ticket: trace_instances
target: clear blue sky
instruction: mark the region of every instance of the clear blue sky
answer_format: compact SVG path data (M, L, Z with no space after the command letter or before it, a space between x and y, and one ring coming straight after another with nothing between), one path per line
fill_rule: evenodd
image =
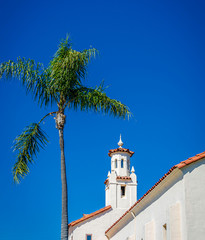
M1 1L0 16L0 61L15 60L18 56L29 57L46 65L54 54L61 39L69 33L73 43L73 48L80 50L93 46L99 50L100 55L90 64L86 84L93 86L100 84L103 79L108 87L107 93L110 97L118 99L128 106L135 117L125 121L100 114L75 112L67 112L67 121L65 129L65 144L68 179L69 217L70 221L80 218L83 213L89 213L98 209L104 207L104 181L110 168L110 160L107 154L109 149L116 148L120 133L125 147L135 152L130 165L134 165L138 179L138 197L142 196L170 168L175 164L198 153L205 151L205 143L204 139L205 129L205 112L204 108L205 100L204 90L205 68L205 19L204 15L205 7L204 1L190 0L180 0L166 1L162 0L98 1L31 1ZM60 158L58 135L53 118L45 122L44 127L48 134L50 142L46 150L42 151L32 167L29 175L18 186L12 183L11 170L15 160L15 155L12 151L11 146L16 135L20 134L24 127L33 122L39 121L50 109L40 109L30 96L25 94L25 90L16 80L9 82L0 81L0 97L1 107L0 130L1 169L0 180L0 239L9 240L60 239L61 203Z

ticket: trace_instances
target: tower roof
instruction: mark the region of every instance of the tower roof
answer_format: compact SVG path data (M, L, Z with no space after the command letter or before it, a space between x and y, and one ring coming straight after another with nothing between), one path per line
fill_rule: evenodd
M120 135L120 139L118 143L119 148L118 146L118 148L109 150L108 155L111 157L112 154L117 152L121 152L128 153L130 156L131 158L132 156L134 153L135 152L128 150L130 149L122 148L123 144L122 140L121 139L121 133Z
M109 156L110 156L114 153L118 152L122 152L130 154L131 158L132 156L134 153L135 152L128 150L130 149L122 148L116 148L118 149L113 149L109 150L108 155Z

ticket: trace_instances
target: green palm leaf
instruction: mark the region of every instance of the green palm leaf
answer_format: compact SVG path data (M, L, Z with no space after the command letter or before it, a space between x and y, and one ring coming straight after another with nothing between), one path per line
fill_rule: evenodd
M49 102L52 104L56 97L55 93L52 88L49 69L44 69L43 65L39 63L36 64L34 60L30 59L21 58L19 57L16 62L14 62L10 60L8 62L4 62L0 64L0 78L10 79L15 78L19 79L26 88L27 92L31 92L40 105L42 106L43 104L47 105Z
M48 140L44 131L40 128L39 124L35 123L32 123L24 129L24 130L20 135L16 137L14 147L13 145L14 151L18 151L17 159L15 165L14 163L13 172L14 182L19 182L21 178L25 178L23 177L28 174L29 170L28 165L32 163L33 163L33 159L34 155L36 157L41 148L44 148L47 144Z
M62 41L48 68L50 72L50 76L52 80L52 85L54 90L58 95L59 97L62 96L66 99L68 89L74 89L82 84L82 79L85 79L87 74L87 68L88 64L92 57L95 57L97 50L93 48L91 49L80 51L73 50L71 47L71 44L68 38L66 40Z
M74 99L70 99L70 106L68 107L74 107L72 108L76 109L80 108L81 111L85 111L92 110L96 112L101 112L112 115L116 117L120 117L124 118L128 115L128 119L131 114L129 108L125 105L121 103L121 102L114 99L109 98L104 91L102 84L98 87L94 88L82 87L75 90L72 98Z

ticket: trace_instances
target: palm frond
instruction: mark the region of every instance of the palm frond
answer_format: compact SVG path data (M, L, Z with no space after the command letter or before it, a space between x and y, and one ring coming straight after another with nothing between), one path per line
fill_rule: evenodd
M22 81L23 85L25 85L28 91L33 89L35 85L37 80L42 73L43 69L43 65L38 63L36 65L34 61L35 60L22 58L18 57L16 62L10 60L7 62L5 62L1 63L0 68L0 78L4 77L3 76L7 79L16 78L20 79Z
M95 57L97 50L93 48L91 49L80 51L73 50L71 47L72 46L70 41L67 37L65 40L61 42L57 51L50 63L49 68L51 72L51 79L55 79L53 83L54 87L55 90L59 92L64 96L67 91L67 89L73 89L81 85L82 78L83 79L85 79L87 72L87 68L88 64L92 57Z
M33 163L33 157L36 157L41 148L45 149L44 148L47 144L48 140L46 135L39 125L39 123L32 123L24 129L24 130L20 135L16 137L14 147L13 145L14 151L18 151L17 159L15 164L13 168L13 176L14 182L18 183L19 182L21 178L25 178L23 177L28 174L29 170L29 164Z
M27 59L19 57L16 62L10 60L6 62L1 63L0 68L0 80L1 78L10 79L15 78L19 79L26 88L27 92L31 92L35 98L42 107L43 104L47 105L50 101L51 105L54 100L55 96L51 87L50 72L46 69L44 69L43 65L39 63L35 63L35 61L31 59Z
M74 93L71 100L70 98L70 103L69 107L72 107L77 110L78 108L82 111L92 110L96 112L103 112L107 114L113 115L115 117L120 117L125 119L127 115L128 119L131 114L131 113L128 107L120 102L114 99L109 98L104 91L103 85L98 86L100 87L93 88L83 87L83 86L75 90L73 93Z

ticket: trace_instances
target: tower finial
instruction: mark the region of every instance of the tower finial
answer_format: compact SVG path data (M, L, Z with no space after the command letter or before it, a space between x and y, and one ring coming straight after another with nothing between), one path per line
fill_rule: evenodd
M123 143L121 139L121 133L120 135L120 139L118 143L118 145L121 149L123 145Z

